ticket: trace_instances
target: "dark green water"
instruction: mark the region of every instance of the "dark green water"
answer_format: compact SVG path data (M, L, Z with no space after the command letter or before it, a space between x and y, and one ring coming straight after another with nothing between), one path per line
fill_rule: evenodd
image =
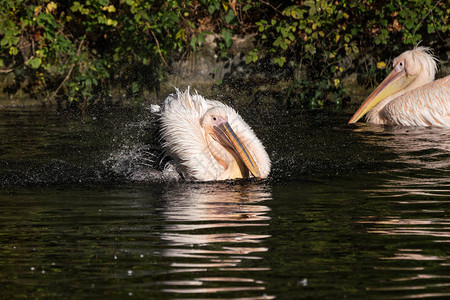
M350 127L345 124L351 113L339 112L294 113L244 110L244 119L251 124L266 146L273 162L273 170L269 180L261 182L247 180L221 183L181 183L166 181L151 161L158 160L158 139L155 119L146 111L112 111L86 115L60 114L50 111L11 109L0 112L0 298L82 299L377 299L450 298L450 129L390 128L360 125Z

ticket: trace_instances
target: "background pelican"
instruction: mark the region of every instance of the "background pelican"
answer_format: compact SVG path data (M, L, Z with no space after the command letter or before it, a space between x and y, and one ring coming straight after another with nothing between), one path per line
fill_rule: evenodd
M251 129L234 109L218 101L207 100L196 93L191 95L188 89L183 93L176 89L176 93L168 96L161 107L153 105L152 111L160 114L161 127L161 134L164 148L174 160L178 172L182 174L185 179L203 181L222 180L248 177L252 175L258 178L265 178L269 175L271 165L269 157L262 144Z
M407 126L431 126L450 127L450 76L434 81L433 82L437 68L436 64L437 60L431 53L431 49L426 47L415 47L414 49L403 53L393 61L394 69L374 91L369 96L350 120L348 124L357 122L363 115L367 113L367 122L375 124L400 125Z

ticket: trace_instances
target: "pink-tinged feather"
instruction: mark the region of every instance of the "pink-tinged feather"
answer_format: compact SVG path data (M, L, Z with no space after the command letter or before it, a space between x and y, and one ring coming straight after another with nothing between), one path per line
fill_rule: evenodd
M413 126L427 126L450 127L450 76L437 80L413 90L394 99L385 105L383 109L379 112L384 124L392 125Z
M196 93L191 94L189 88L184 92L179 91L167 97L160 109L154 109L160 117L162 145L168 153L174 160L177 171L183 175L187 180L204 181L218 180L239 178L237 167L242 167L242 162L236 162L229 148L224 147L208 133L202 125L205 116L213 110L221 112L227 120L237 138L238 138L249 157L253 158L258 166L260 173L256 172L261 178L265 178L269 175L271 165L269 157L262 144L250 127L234 109L220 102L206 99Z
M361 107L350 120L349 123L353 123L367 113L367 123L377 124L410 126L425 126L450 127L450 76L434 81L436 70L437 72L437 58L433 56L431 48L421 47L417 47L412 50L404 52L394 60L394 68L390 75L380 85L366 100Z

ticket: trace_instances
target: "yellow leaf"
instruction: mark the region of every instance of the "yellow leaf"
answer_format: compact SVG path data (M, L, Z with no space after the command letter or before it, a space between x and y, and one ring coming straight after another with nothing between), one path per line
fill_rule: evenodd
M380 69L384 69L386 65L385 62L382 61L377 63L377 68Z
M9 52L9 54L14 55L18 54L18 50L17 48L13 46L14 47L10 47Z
M347 19L349 18L349 15L348 14L344 12L343 15L344 18Z
M50 13L57 8L57 4L52 1L51 2L47 4L46 9L46 13L48 14Z
M111 13L111 12L115 12L116 11L116 7L115 9L114 5L110 5L108 6L104 6L102 9L102 10L107 11Z
M338 84L339 86L340 80L336 78L335 80L334 78L334 84L337 88Z
M42 11L42 7L40 6L36 6L34 10L34 15L36 16Z
M340 36L338 33L335 38L335 42L338 42L340 38Z

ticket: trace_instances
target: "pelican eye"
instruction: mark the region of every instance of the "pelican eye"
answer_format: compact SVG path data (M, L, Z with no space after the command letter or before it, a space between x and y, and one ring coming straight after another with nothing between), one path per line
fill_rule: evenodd
M213 119L215 121L218 119L214 116Z

